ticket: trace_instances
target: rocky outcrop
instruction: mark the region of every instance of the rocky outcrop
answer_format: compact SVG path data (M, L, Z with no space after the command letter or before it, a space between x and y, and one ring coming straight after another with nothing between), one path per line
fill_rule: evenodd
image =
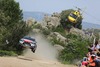
M85 36L84 30L83 32L82 30L75 28L71 28L70 31L70 33L82 36Z
M58 44L56 44L55 43L54 48L55 46L58 51L62 51L64 48L64 47Z
M66 38L59 33L58 32L54 32L50 34L53 38L54 37L59 41L65 44L67 40L67 38Z
M90 33L86 33L85 31L75 28L71 28L70 31L71 34L73 34L81 36L82 38L89 39L95 38L95 36L92 32L92 34Z
M84 38L87 36L85 34L84 31L81 30L76 28L71 28L70 31L71 35L72 34L78 35Z
M56 26L60 25L60 14L56 13L53 13L51 16L45 15L43 21L43 26L44 26L52 28L53 27L58 27Z
M29 18L26 22L27 25L30 26L31 26L37 22L34 18Z

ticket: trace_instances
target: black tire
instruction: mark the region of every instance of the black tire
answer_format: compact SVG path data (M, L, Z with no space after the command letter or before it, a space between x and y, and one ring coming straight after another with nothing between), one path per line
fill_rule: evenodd
M35 46L32 47L32 45L30 48L33 53L35 53L37 47L36 43Z
M34 54L35 52L34 48L31 48L31 50Z

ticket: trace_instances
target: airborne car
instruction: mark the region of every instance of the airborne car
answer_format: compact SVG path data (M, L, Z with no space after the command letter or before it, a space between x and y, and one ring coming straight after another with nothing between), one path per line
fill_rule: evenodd
M26 36L22 38L21 38L19 42L22 47L26 48L30 48L33 53L35 53L35 51L37 47L36 43L37 43L35 39L31 37L27 36Z

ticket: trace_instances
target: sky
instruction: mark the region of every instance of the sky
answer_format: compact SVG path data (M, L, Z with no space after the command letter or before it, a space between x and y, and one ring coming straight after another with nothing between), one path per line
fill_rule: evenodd
M58 12L59 14L62 10L73 9L77 9L74 7L78 7L82 9L83 11L83 21L91 23L100 24L100 6L99 8L100 4L100 0L14 0L18 2L19 2L20 6L20 8L24 11L29 11L33 12L31 11L39 12L43 12L51 14L55 12Z

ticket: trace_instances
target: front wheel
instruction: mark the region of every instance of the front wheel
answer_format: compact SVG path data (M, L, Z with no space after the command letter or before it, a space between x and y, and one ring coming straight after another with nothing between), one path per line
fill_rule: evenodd
M31 50L34 54L35 52L34 48L31 48Z

